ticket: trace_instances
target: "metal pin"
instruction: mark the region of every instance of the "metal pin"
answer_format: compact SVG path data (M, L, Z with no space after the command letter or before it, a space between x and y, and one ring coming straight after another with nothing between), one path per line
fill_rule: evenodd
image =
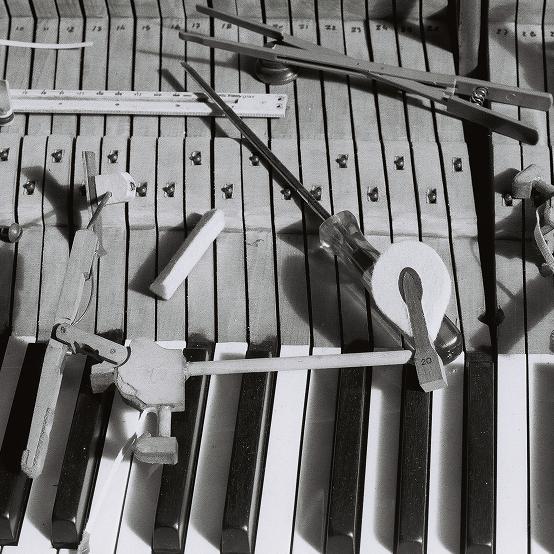
M233 184L229 183L222 187L221 190L224 194L224 198L227 199L231 199L233 195Z
M290 200L292 197L292 193L290 189L288 188L284 188L280 191L285 200Z
M348 164L348 158L349 158L348 154L341 154L337 157L336 161L338 164L340 168L347 168Z
M455 158L453 158L452 161L453 168L455 172L459 172L463 171L463 163L461 158L457 157Z
M166 197L168 197L173 198L175 193L175 184L174 182L170 182L165 186L163 188L165 198Z
M190 154L189 158L195 166L196 165L201 165L202 163L202 153L199 151L194 151Z
M367 196L371 202L377 202L379 199L379 192L378 187L373 187L372 189L368 188Z
M310 189L310 194L318 201L320 201L322 196L322 190L321 186L315 186Z
M0 149L0 161L7 161L9 157L9 153L10 149L8 148L4 148Z
M435 189L428 189L427 194L427 199L428 203L432 204L436 204L437 200L437 190Z
M108 153L107 157L110 163L116 163L118 159L118 150L112 150Z
M27 181L27 182L23 184L24 192L25 190L24 194L28 195L32 195L34 192L36 186L36 182L34 181Z
M54 163L59 163L62 161L63 157L64 151L60 149L56 150L51 153L51 157Z
M513 198L511 194L510 193L506 193L504 194L503 195L503 201L505 206L512 206L513 204Z
M259 158L257 154L252 154L249 158L250 161L252 166L259 166L260 162Z
M395 156L394 163L397 170L404 170L404 156Z
M146 182L142 182L138 187L137 185L135 192L135 196L141 197L145 197L147 195L148 183Z

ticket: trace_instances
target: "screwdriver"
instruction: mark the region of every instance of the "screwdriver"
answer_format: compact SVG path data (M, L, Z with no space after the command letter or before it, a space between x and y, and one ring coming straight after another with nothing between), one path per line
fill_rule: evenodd
M350 211L343 211L332 215L314 197L273 153L245 122L233 111L201 76L187 62L182 62L182 66L221 110L257 152L290 189L296 193L321 221L319 232L321 244L340 259L359 280L363 287L368 291L373 311L386 331L393 337L403 336L404 343L410 350L415 351L414 339L407 335L372 302L371 279L372 269L379 255L379 251L372 246L363 235L355 217ZM463 344L461 334L453 322L445 315L434 343L435 348L444 363L449 363L461 353Z

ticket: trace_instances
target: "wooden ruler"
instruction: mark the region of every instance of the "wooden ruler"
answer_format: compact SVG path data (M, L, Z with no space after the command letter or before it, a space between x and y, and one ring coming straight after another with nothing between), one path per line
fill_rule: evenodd
M7 82L0 83L0 117L9 117L13 113L102 115L191 116L204 116L221 115L211 103L207 103L205 95L191 92L167 92L104 90L75 90L19 89L8 90ZM276 118L285 116L288 97L284 94L266 94L222 93L222 97L240 115L244 117Z

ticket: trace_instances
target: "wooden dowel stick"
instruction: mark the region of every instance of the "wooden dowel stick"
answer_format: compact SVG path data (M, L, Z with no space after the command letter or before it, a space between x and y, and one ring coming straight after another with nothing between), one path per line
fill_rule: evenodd
M189 376L220 374L249 373L279 371L310 370L356 367L370 367L386 365L401 365L407 363L412 357L413 353L409 350L390 351L310 356L289 357L285 358L237 359L212 362L192 362L187 364L186 371Z

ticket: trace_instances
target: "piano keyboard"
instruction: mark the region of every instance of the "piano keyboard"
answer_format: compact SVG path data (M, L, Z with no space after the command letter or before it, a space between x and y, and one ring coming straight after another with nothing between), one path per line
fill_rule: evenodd
M78 326L121 342L141 336L184 351L190 360L323 354L392 347L360 305L364 294L340 265L320 251L316 224L277 183L227 121L176 117L19 114L0 134L0 225L18 221L24 232L18 244L0 244L0 553L75 552L88 520L92 553L284 554L545 552L554 552L552 473L552 380L549 315L552 304L552 279L540 276L532 236L533 206L502 196L511 171L535 163L551 169L553 116L505 105L491 108L533 123L539 130L539 144L531 148L494 134L492 140L422 101L367 81L301 71L295 83L268 87L255 80L253 61L179 40L179 28L261 45L261 36L230 24L210 21L195 11L195 1L143 0L0 0L0 38L43 42L93 40L92 48L67 51L1 49L0 68L12 88L194 91L179 62L184 56L218 91L288 94L287 117L277 120L251 119L248 123L330 212L349 210L357 216L369 241L381 250L393 241L417 239L439 252L454 279L448 315L463 331L464 353L449 367L449 388L426 395L419 389L412 366L192 378L187 384L185 412L172 415L172 434L179 439L179 463L173 466L146 465L130 457L114 466L117 454L132 435L152 422L124 404L117 393L92 394L89 380L91 360L75 355L66 368L44 473L32 483L20 470L45 348L53 322L73 232L87 225L89 214L80 187L83 181L82 151L95 151L101 173L129 171L146 193L129 205L109 205L103 212L103 243L108 253L95 266L90 306ZM279 27L299 37L357 57L434 72L454 73L450 28L444 18L448 0L401 0L376 2L275 0L215 0L209 5ZM554 30L553 2L490 0L487 36L491 80L552 91L551 34ZM224 209L227 224L223 233L168 303L154 298L147 289L203 213L212 208ZM498 304L504 319L491 335L485 322L485 291L490 314Z

